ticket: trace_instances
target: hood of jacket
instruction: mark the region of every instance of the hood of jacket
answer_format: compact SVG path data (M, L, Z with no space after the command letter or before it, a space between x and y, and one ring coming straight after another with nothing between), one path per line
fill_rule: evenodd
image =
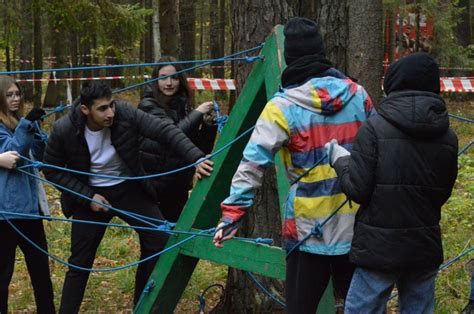
M303 84L292 88L282 88L275 96L284 98L300 106L323 115L332 115L342 110L347 105L348 105L359 89L359 85L354 82L340 72L332 67L321 75L310 79Z
M408 90L408 91L391 92L387 97L382 100L378 113L384 118L399 129L415 138L436 138L442 136L449 129L449 119L447 109L444 100L438 94L429 92Z

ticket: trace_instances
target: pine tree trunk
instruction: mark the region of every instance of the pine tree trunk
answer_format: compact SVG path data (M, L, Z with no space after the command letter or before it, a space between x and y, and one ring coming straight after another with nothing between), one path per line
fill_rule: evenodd
M471 24L471 13L470 9L473 1L467 0L459 0L457 7L464 8L460 16L460 21L457 25L456 32L457 38L461 46L466 47L471 44L471 33L472 29Z
M178 56L179 39L179 36L176 35L179 34L179 27L177 15L177 2L168 0L160 0L159 7L160 5L160 31L161 37L165 39L162 43L161 48L164 55Z
M34 0L33 5L33 23L34 61L34 69L39 70L43 69L43 63L42 42L41 19L42 10L38 0ZM41 107L42 93L42 81L34 81L34 107ZM43 75L40 73L34 73L34 79L38 80L42 78Z
M357 79L359 84L363 86L367 91L376 105L381 98L382 92L381 88L383 71L383 34L382 30L383 24L383 9L382 0L359 0L357 1L349 1L349 18L346 23L350 25L348 34L347 65L347 74Z
M181 47L179 56L180 60L191 60L196 59L195 54L195 5L194 1L180 0L179 5L179 25L181 41ZM192 76L193 72L188 72L188 76ZM189 64L184 66L188 67L193 65Z
M72 67L77 67L79 64L79 60L78 56L79 52L79 46L78 44L79 40L77 32L73 30L71 30L70 35L70 63ZM80 87L80 81L76 80L72 80L69 84L71 88L71 92L73 100L79 95ZM80 73L79 71L72 71L71 74L73 78L78 78Z
M220 5L224 5L223 1L216 0L212 0L210 8L210 29L209 36L211 59L221 58L224 54L224 39L222 35L225 25L221 24L223 20L221 16L222 12ZM224 62L216 62L212 64L213 78L224 78L224 70L223 68ZM215 91L216 99L221 100L226 93L222 91Z
M291 1L246 1L233 2L232 18L233 34L233 52L256 46L265 39L276 24L284 24L293 13L311 9L305 16L314 20L319 24L325 43L328 57L337 68L359 78L359 82L367 85L372 97L380 94L380 90L383 48L382 43L382 0L353 2L345 0L321 0L316 7L311 7L311 3L295 3ZM274 168L270 167L265 174L262 188L257 194L254 206L249 211L239 234L246 237L272 237L276 245L280 245L280 225L274 221L281 221L277 194ZM283 310L279 306L257 290L254 285L243 272L235 269L229 269L224 300L214 312L247 313L278 312ZM251 69L250 65L238 62L233 68L239 92ZM283 282L268 278L259 278L265 287L283 299Z
M21 24L21 37L19 57L20 57L20 70L32 70L32 58L33 53L32 48L33 38L32 13L32 6L31 1L27 0L22 0L20 3L23 20ZM33 85L31 82L27 82L24 84L22 84L22 88L24 95L24 100L30 103L33 99ZM33 74L27 73L19 75L21 79L31 79Z
M153 41L153 50L154 62L158 61L161 57L161 39L160 28L159 7L159 0L152 0L152 4L153 14L152 19Z
M288 18L293 15L293 9L287 0L272 1L268 0L255 2L250 0L232 2L233 7L232 12L233 40L235 44L234 48L236 52L253 47L264 41L276 24L284 24ZM254 205L249 211L244 223L240 229L239 235L247 237L269 237L274 239L274 244L278 246L281 244L281 224L274 223L281 220L276 187L275 168L270 166L265 172L263 186L257 194ZM230 268L228 275L224 300L215 312L238 313L276 313L283 312L282 308L260 292L246 274L242 271ZM235 75L238 91L240 91L253 65L241 62L236 65ZM280 280L256 276L266 288L284 299L283 284Z
M6 67L6 71L11 71L11 65L10 44L10 20L7 8L8 8L9 2L8 4L8 0L4 0L3 2L4 14L3 18L4 26L5 46Z

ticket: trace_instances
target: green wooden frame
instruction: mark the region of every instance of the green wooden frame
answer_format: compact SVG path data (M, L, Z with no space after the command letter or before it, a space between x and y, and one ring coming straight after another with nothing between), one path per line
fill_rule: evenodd
M210 237L196 237L177 248L161 256L149 280L154 286L143 293L135 309L134 313L172 313L189 281L199 259L205 259L232 267L262 275L280 279L285 279L285 253L281 248L249 242L232 240L228 241L222 249L215 248ZM283 55L283 26L277 25L267 39L261 53L264 57L263 61L256 62L239 96L230 116L227 124L216 145L217 150L254 125L266 103L278 89L282 72L285 66ZM221 215L220 204L229 192L231 180L242 157L242 152L249 139L248 135L238 141L214 158L214 170L212 176L199 182L194 189L175 228L177 230L196 231L215 227ZM279 200L282 208L289 186L281 159L278 155L276 161ZM334 302L331 295L332 287L328 287L326 294L318 309L318 313L334 313ZM189 235L182 235L169 238L168 247L190 236Z

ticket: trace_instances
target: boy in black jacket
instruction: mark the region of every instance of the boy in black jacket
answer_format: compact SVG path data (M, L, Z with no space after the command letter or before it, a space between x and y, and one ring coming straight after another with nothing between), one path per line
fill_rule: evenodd
M350 260L357 265L345 303L345 313L383 313L394 283L399 291L401 313L432 313L434 309L434 288L438 267L444 261L439 223L441 207L450 197L457 174L457 163L458 141L456 135L449 127L448 113L444 102L440 95L440 82L438 66L432 57L425 53L415 53L392 64L384 80L384 87L387 97L381 101L377 116L370 118L360 128L351 154L335 142L326 144L331 163L337 172L343 191L348 197L361 205L356 217Z
M139 140L144 137L163 142L171 149L178 153L190 164L205 156L172 122L156 118L132 107L124 101L112 99L112 89L102 82L93 81L83 85L79 102L74 105L71 112L56 122L47 144L44 157L45 163L76 170L114 176L140 176L145 174L139 159ZM108 210L103 204L155 219L164 219L157 206L153 188L149 180L130 181L82 175L44 167L43 172L48 180L94 200L99 203L93 202L62 190L61 200L63 212L68 217L72 215L75 219L95 221L107 223L116 215L131 225L150 227L142 222L129 216ZM92 267L97 249L106 230L105 226L89 224L72 223L71 236L71 255L69 262L74 265L88 268ZM89 274L71 267L66 274L61 300L60 313L78 313L82 301ZM167 238L157 231L137 230L140 240L141 260L163 249ZM139 265L136 275L134 302L136 303L156 262L156 258ZM213 163L207 160L199 164L196 168L201 175L209 175Z

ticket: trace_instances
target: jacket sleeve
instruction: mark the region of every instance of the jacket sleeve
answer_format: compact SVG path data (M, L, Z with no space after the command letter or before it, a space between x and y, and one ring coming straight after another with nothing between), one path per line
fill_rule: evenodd
M178 122L177 126L188 136L191 136L193 132L196 132L203 121L203 114L200 112L196 110L192 110L191 112Z
M171 119L159 119L140 110L134 110L135 124L138 128L139 133L143 136L162 143L181 156L185 162L192 163L198 160L199 158L204 157L204 153L196 147L186 135L177 127L173 123Z
M281 147L289 142L290 134L290 129L288 123L280 109L271 100L265 107L257 122L249 141L244 150L242 159L232 180L230 196L225 199L221 205L223 220L227 222L235 222L239 220L244 216L247 209L253 205L253 201L255 197L255 191L261 186L265 167L273 163L274 155L279 151Z
M13 151L17 151L20 155L28 157L30 148L33 141L34 136L34 132L31 126L31 122L23 118L20 120L18 125L15 129L13 136L7 129L3 124L0 128L0 152Z
M208 154L212 152L214 145L215 140L217 133L217 125L210 125L210 126L205 123L203 123L196 137L192 139L195 144L199 148L206 154Z
M192 135L193 132L196 131L199 126L203 120L203 114L196 110L192 110L189 114L179 121L176 125L188 136ZM167 119L173 122L173 120L167 115L166 111L153 100L147 97L142 99L138 107L141 110L147 113L162 119Z
M339 158L334 165L342 190L348 198L360 204L367 203L370 199L375 186L375 172L377 164L377 140L373 129L369 121L366 121L358 131L351 155Z
M67 159L66 152L64 149L67 145L64 137L69 135L64 132L56 122L51 133L45 150L43 159L45 163L61 167L67 167ZM59 170L46 167L42 169L47 180L88 197L92 198L95 192L87 185L78 180L74 175L69 172ZM85 206L90 206L90 201L61 189L58 187L63 193L67 193L79 204Z

